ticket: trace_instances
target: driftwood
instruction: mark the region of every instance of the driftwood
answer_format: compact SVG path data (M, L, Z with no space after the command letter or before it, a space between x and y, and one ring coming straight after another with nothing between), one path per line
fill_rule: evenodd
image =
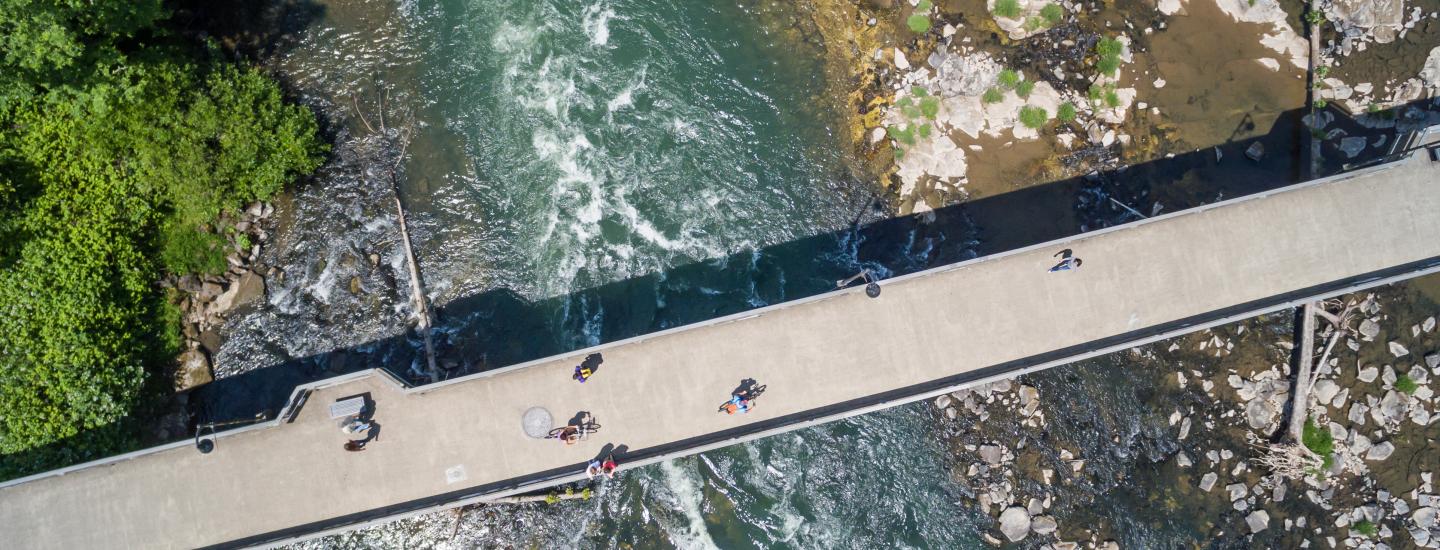
M1279 443L1269 444L1255 440L1250 443L1263 451L1255 461L1281 478L1290 479L1300 479L1323 466L1324 458L1311 451L1303 443L1304 426L1309 418L1310 392L1338 342L1343 336L1353 333L1349 324L1358 307L1356 303L1331 300L1326 302L1305 304L1301 318L1301 343L1298 359L1295 387L1291 397L1290 424L1284 438ZM1327 341L1317 362L1314 356L1314 321L1317 316L1329 323ZM1329 309L1338 309L1338 313L1331 313Z
M401 163L405 160L412 134L413 118L407 113L405 126L394 134L401 148L387 171L397 215L402 245L406 255L410 279L412 307L415 313L416 330L422 335L426 352L427 370L426 375L433 381L440 381L440 372L437 365L432 333L433 315L423 287L423 282L410 236L405 209L400 197L398 178ZM385 124L385 101L389 91L383 88L377 93L379 132L372 126L359 107L357 97L352 94L352 101L357 115L370 133L389 139L392 134Z

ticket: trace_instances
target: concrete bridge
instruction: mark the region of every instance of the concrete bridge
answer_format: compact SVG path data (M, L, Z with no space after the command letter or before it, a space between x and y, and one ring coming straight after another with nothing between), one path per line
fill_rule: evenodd
M274 421L218 434L208 454L186 441L0 484L0 538L7 548L159 548L266 546L583 479L584 464L614 450L622 470L934 396L953 389L1047 368L1300 304L1440 270L1440 165L1422 153L1393 163L887 280L875 299L856 287L423 387L409 388L381 371L361 372L300 387L286 410ZM337 399L365 394L384 433L361 453L341 449L346 439L328 410ZM532 407L544 407L560 424L580 410L592 413L604 428L574 446L526 436L520 419ZM720 415L716 408L745 377L769 386L750 414ZM603 367L584 385L571 380L573 366L594 351L603 353ZM1077 270L1049 272L1062 248L1084 260Z

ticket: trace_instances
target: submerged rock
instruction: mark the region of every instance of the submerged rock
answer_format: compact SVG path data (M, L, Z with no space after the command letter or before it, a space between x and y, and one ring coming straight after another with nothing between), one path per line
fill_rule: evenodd
M1031 530L1038 535L1047 535L1054 532L1058 529L1058 525L1055 519L1047 515L1041 515L1033 518L1031 522Z
M1213 472L1207 472L1201 479L1199 486L1200 490L1207 492L1211 491L1218 480L1218 475Z
M1257 141L1249 146L1245 151L1245 155L1252 160L1259 163L1263 158L1265 154L1265 147L1261 142Z
M1252 533L1256 533L1264 530L1268 527L1269 519L1268 514L1263 510L1255 510L1246 517L1246 521Z

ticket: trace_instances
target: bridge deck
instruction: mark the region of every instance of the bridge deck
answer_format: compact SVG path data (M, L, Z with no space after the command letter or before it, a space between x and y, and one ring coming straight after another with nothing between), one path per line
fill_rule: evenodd
M887 281L882 296L871 300L858 288L604 346L604 365L586 385L571 381L572 368L588 350L420 389L404 389L382 374L353 375L318 385L293 423L260 426L224 435L209 455L183 444L0 486L0 538L11 548L177 548L224 544L262 544L419 510L578 478L581 466L609 444L628 446L630 466L919 398L965 382L1060 364L1089 355L1283 306L1286 302L1344 291L1389 276L1403 277L1433 270L1440 260L1440 167L1419 155L1401 163L1272 192ZM335 399L367 392L374 400L382 434L362 453L341 450L345 438L326 410ZM527 438L520 429L521 414L532 406L546 407L561 423L578 411L592 411L603 431L574 446ZM757 408L748 415L717 415L716 408L743 377L769 385ZM1079 270L1051 274L1052 254L1069 247L1085 261Z

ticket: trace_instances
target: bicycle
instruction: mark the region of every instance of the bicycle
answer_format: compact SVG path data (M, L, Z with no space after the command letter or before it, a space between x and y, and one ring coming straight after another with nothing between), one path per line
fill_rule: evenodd
M741 397L746 401L753 403L765 390L767 386L763 385L758 385L747 389L741 390L733 394L731 399L721 404L716 412L734 414L734 409L729 408L735 405L735 401L737 397Z
M602 426L593 421L583 423L567 425L550 430L544 439L563 439L567 432L567 430L571 430L576 439L583 439L587 438L589 434L599 431Z

